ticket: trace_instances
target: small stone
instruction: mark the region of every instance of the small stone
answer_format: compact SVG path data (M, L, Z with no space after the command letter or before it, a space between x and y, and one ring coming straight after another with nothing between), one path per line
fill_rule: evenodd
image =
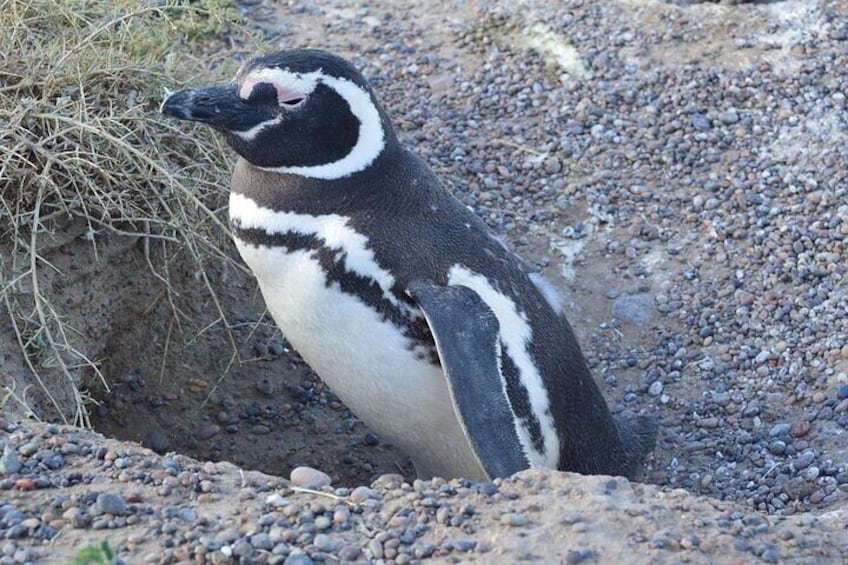
M253 547L248 541L243 539L238 539L232 546L232 555L235 556L241 557L243 562L247 562L254 551Z
M283 565L314 565L314 561L305 553L295 553L288 556L283 563Z
M277 507L284 507L290 504L290 500L281 496L279 493L274 493L265 498L265 504L270 506Z
M438 547L434 544L427 543L418 545L413 549L413 553L414 557L418 559L427 558L431 557ZM456 547L456 544L453 545Z
M621 296L613 302L612 312L614 317L620 321L630 323L637 326L645 326L651 318L653 311L653 300L651 296L647 294Z
M787 423L779 423L772 426L769 430L769 436L774 438L788 435L791 429L791 424Z
M528 522L527 518L524 514L518 513L506 513L501 516L500 523L506 525L516 527L521 527L525 526Z
M361 554L361 550L358 546L350 544L352 545L347 545L338 550L338 557L341 562L353 562L358 560Z
M787 445L784 441L780 440L773 440L769 445L769 451L773 454L777 455L781 455L785 453Z
M550 157L545 159L544 164L544 168L546 173L553 174L559 173L562 169L562 164L560 160L555 157Z
M94 505L95 511L101 514L120 515L125 514L127 510L126 503L122 496L110 493L100 493L97 497Z
M7 441L4 447L2 455L0 458L0 475L17 473L20 468L20 464L17 451L13 446L12 443Z
M213 437L219 433L221 429L217 424L211 423L205 423L198 427L195 433L195 437L200 440L207 440Z
M576 550L569 550L566 555L566 564L577 564L585 562L589 560L594 560L597 558L597 554L593 550L587 548Z
M384 554L383 547L382 543L375 539L371 539L368 544L368 549L374 559L382 559Z
M250 430L253 435L268 435L271 431L270 427L263 424L257 424L252 426Z
M35 481L30 477L21 477L14 482L14 488L23 491L34 490L36 487Z
M29 518L22 521L21 525L28 530L33 531L37 529L41 525L41 521L37 518Z
M274 545L267 533L262 532L255 534L250 537L250 543L252 547L258 550L263 551L270 551Z
M458 539L453 542L454 548L459 551L466 552L470 552L474 550L477 544L476 540L468 539Z
M73 527L80 529L87 528L91 523L91 519L80 507L71 507L62 514L62 517L70 522Z
M698 426L706 428L717 428L719 424L718 418L714 417L701 418L698 422Z
M354 489L349 496L350 500L354 502L360 503L371 498L378 498L377 493L372 489L366 486L359 486Z
M380 441L377 435L368 431L363 438L363 443L368 446L374 446L379 445Z
M32 563L34 559L33 551L28 548L18 548L15 552L13 556L13 561L16 563L26 564L27 563Z
M320 551L331 553L335 551L342 546L342 542L336 536L322 533L314 535L313 544Z
M810 495L814 489L813 485L806 481L800 478L796 478L791 481L782 487L785 494L794 500L801 500Z
M658 396L662 394L663 388L663 384L660 380L656 380L649 386L648 393L651 396Z
M331 485L331 479L329 475L311 467L301 466L292 470L290 476L290 480L293 485L303 488L316 489Z
M492 482L481 482L474 485L474 490L483 494L487 496L492 496L497 493L499 489L497 485Z
M717 118L723 123L727 125L731 125L737 123L739 120L739 114L733 109L729 110L718 113Z
M811 465L815 459L815 454L811 451L806 451L803 453L793 461L794 466L796 470L801 470L805 469Z
M33 441L32 442L28 442L23 445L21 445L18 449L19 454L25 457L28 457L34 454L38 451L38 444Z
M387 473L379 476L371 485L375 487L382 487L391 490L399 488L403 485L404 479L402 475L394 473Z
M806 436L810 430L811 426L810 422L805 420L801 420L793 424L790 430L790 435L795 438L798 438Z
M838 386L836 395L838 400L843 400L848 399L848 384L843 384L843 385Z
M333 513L333 522L337 524L344 524L348 522L350 518L350 512L347 508L343 507L338 507Z

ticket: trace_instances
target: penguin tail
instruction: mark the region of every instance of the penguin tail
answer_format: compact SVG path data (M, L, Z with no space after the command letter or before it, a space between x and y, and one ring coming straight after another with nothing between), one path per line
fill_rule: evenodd
M627 415L620 414L613 416L623 450L620 473L630 479L637 478L641 470L642 461L655 447L658 431L658 423L655 417L645 414Z

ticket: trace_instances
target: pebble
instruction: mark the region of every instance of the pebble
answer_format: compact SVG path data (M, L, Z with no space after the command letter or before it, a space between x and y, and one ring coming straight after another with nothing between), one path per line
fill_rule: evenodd
M569 550L566 554L565 562L570 565L573 565L596 560L598 556L593 550L586 548L587 549Z
M471 552L476 548L477 542L471 539L458 539L453 541L453 545L458 551L467 552Z
M331 477L325 473L310 467L301 466L293 469L290 474L290 478L292 485L304 488L317 489L331 484Z
M794 438L798 438L806 436L809 432L811 427L810 421L802 420L793 424L790 430L790 435Z
M352 502L356 502L360 503L377 496L374 490L368 487L364 486L358 486L350 493L349 497Z
M194 435L200 440L206 440L210 439L215 436L219 433L221 429L219 425L212 423L206 423L199 426Z
M528 522L527 518L524 514L518 513L506 513L501 516L500 522L505 525L516 527L521 527L526 526Z
M29 457L33 455L37 452L39 448L39 444L33 441L22 444L18 449L18 453L24 457Z
M769 451L776 455L783 455L786 451L787 446L786 442L779 440L773 440L769 445Z
M274 545L270 537L267 533L261 532L250 536L250 542L251 546L256 549L262 551L269 551L273 549Z
M815 453L811 451L806 451L793 461L794 469L801 470L808 468L816 459Z
M70 523L75 528L83 529L88 527L92 521L90 516L79 507L71 507L62 514L62 517Z
M122 496L110 493L102 493L97 496L94 508L97 513L116 515L122 515L126 513L127 509L126 502Z
M357 561L360 557L361 553L361 549L356 545L346 545L337 551L340 562L352 562Z
M562 164L560 160L554 157L551 157L544 160L544 168L546 173L553 174L559 173L562 169Z
M342 546L342 542L336 536L320 533L315 536L313 542L316 548L320 551L331 553L334 552Z
M614 300L612 309L613 315L618 320L638 326L643 326L647 324L651 317L653 312L653 299L650 295L644 294L632 295L620 296Z
M314 561L305 553L293 553L287 557L283 563L286 565L314 565Z
M2 456L0 456L0 475L7 474L9 475L17 473L20 468L20 464L17 451L11 441L6 441L3 449Z
M739 121L739 117L738 113L734 110L727 110L719 113L717 117L722 123L727 124L734 124Z
M769 436L774 438L789 435L792 425L788 423L780 423L772 426L769 430Z
M284 497L278 493L274 493L267 496L265 500L265 503L270 506L279 507L284 507L290 505L290 499Z

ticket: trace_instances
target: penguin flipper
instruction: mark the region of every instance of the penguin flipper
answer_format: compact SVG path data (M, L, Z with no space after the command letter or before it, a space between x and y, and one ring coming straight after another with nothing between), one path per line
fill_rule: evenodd
M460 286L443 286L417 280L409 285L409 292L421 308L433 335L455 411L476 456L489 478L505 477L530 466L516 431L515 417L503 385L499 364L501 344L499 336L499 324L493 312L473 290Z

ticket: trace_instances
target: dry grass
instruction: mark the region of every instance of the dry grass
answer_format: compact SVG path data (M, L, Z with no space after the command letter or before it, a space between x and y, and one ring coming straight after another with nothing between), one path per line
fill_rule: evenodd
M88 426L85 393L80 390L81 374L100 376L97 363L84 353L61 311L39 284L39 275L52 267L42 252L54 219L80 217L88 224L86 238L96 251L98 234L109 233L164 240L171 254L186 253L192 257L215 305L218 301L203 268L209 261L226 260L219 250L227 229L221 208L229 170L228 153L215 136L183 134L175 123L159 116L157 109L165 89L205 80L221 80L230 75L232 56L220 38L244 36L225 0L194 2L59 0L0 0L0 254L0 312L12 327L38 390L22 390L0 369L0 376L7 380L0 401L28 405L31 391L47 398L52 409L49 417ZM73 391L73 406L68 406L52 393L59 388L58 378ZM154 265L150 265L171 291L166 268ZM202 63L186 54L207 50ZM184 315L173 305L177 325Z

